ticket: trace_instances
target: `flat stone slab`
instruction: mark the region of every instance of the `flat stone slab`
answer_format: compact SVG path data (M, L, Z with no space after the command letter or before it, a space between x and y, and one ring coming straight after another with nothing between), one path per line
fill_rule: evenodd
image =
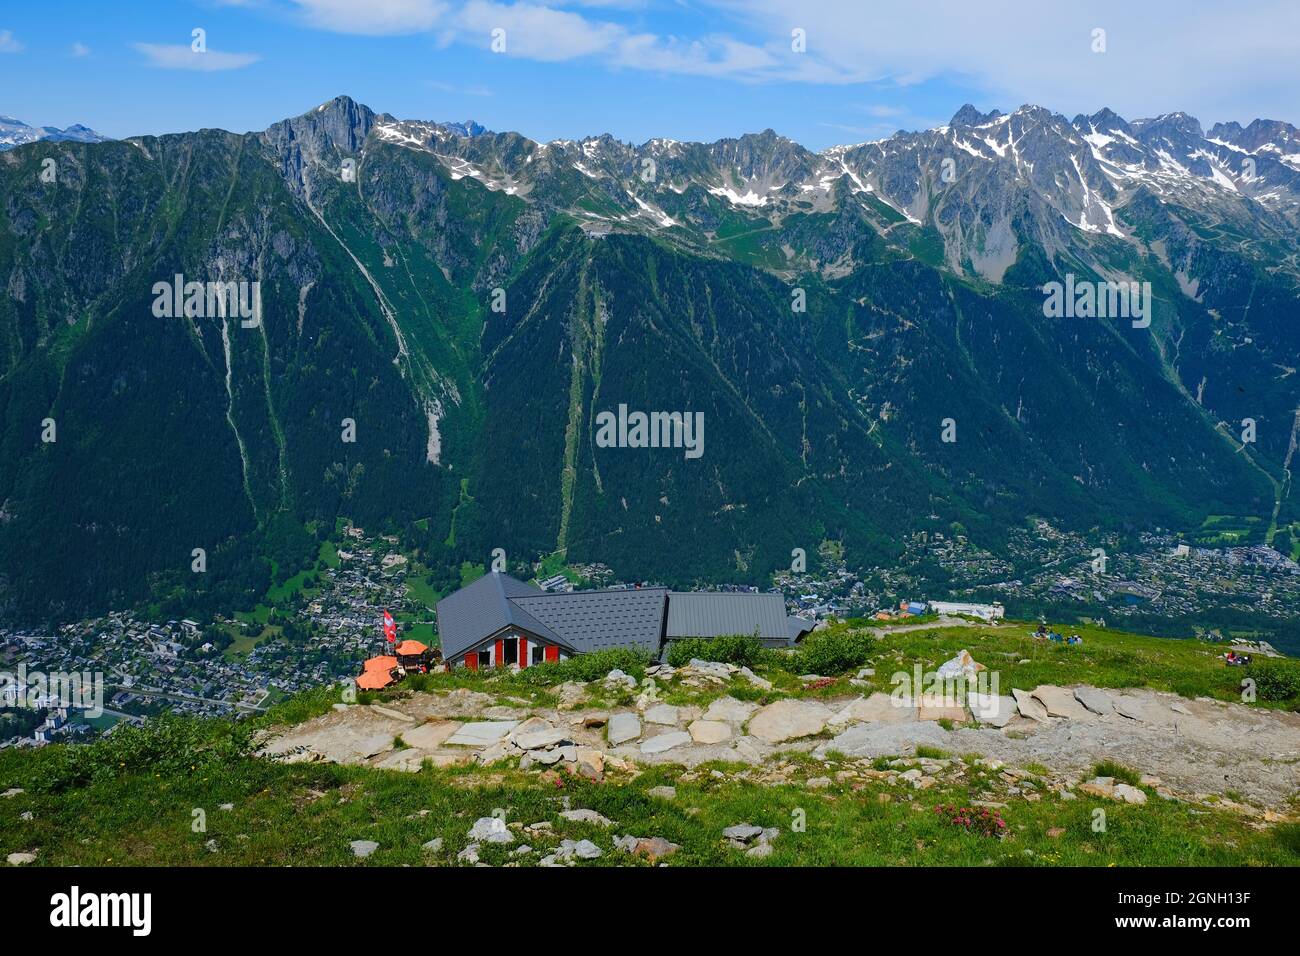
M980 724L1000 728L1004 727L1019 714L1015 698L1007 695L980 694L972 691L968 695L968 705L973 716Z
M730 723L723 721L706 720L701 719L692 722L688 728L691 737L696 743L710 744L723 742L732 738L732 728Z
M567 738L567 731L554 727L535 730L528 733L514 736L513 741L520 749L527 750L543 749L555 746Z
M936 721L945 719L956 722L964 722L968 720L968 716L965 706L961 704L928 704L923 697L917 709L917 719L925 721Z
M943 749L951 746L951 739L945 730L934 722L926 721L912 721L903 723L875 724L859 724L846 729L829 742L824 743L813 751L814 756L823 757L832 750L850 757L874 758L879 756L912 755L919 744Z
M410 722L415 720L415 718L396 710L379 705L371 704L370 708L373 712L377 713L384 717L394 720Z
M1086 719L1093 715L1076 699L1071 689L1052 685L1041 685L1032 692L1032 696L1043 705L1049 716L1072 719Z
M487 721L467 723L446 740L446 744L484 748L502 740L518 725L519 721L509 720L507 721Z
M1077 701L1090 711L1103 716L1112 713L1114 706L1111 696L1103 690L1089 686L1081 686L1074 689L1074 695Z
M635 739L641 735L642 729L640 721L635 714L625 712L611 715L607 723L607 734L609 743L614 746Z
M652 737L641 744L640 751L645 754L653 754L665 752L681 745L691 743L692 739L691 735L684 731L673 731Z
M679 720L678 708L674 706L665 704L660 704L646 710L644 714L645 722L670 726L675 726Z
M828 720L828 725L837 726L857 722L888 723L912 721L917 719L917 709L911 697L894 698L891 694L875 692L867 697L855 699Z
M739 700L729 696L724 696L711 702L703 715L703 720L714 721L724 721L732 723L742 724L752 716L759 708L759 704Z
M1144 721L1148 719L1142 702L1131 696L1121 696L1114 699L1113 704L1115 711L1125 717L1139 721Z
M421 749L401 749L390 753L381 760L373 765L379 769L393 770L405 772L418 772L421 768L424 760L429 758L429 753Z
M412 748L431 750L437 749L463 726L458 721L432 721L407 730L403 730L401 734L402 739Z
M748 734L770 744L816 735L824 729L833 712L824 705L813 701L786 699L765 706L755 713L748 723Z
M1025 717L1041 723L1047 723L1049 719L1046 707L1029 692L1014 687L1011 693L1016 702L1020 714Z
M358 764L394 749L395 730L371 730L347 726L336 726L321 729L313 733L302 732L292 733L275 741L268 753L283 753L297 746L302 746L323 760L340 764Z

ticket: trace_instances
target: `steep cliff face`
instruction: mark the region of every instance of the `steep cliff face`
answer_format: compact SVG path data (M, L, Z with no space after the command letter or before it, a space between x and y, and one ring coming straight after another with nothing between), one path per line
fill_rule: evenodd
M621 144L609 137L545 144L471 125L399 121L342 97L257 134L210 131L96 144L34 142L0 155L0 423L0 607L7 616L65 615L152 598L226 609L259 593L272 571L301 564L340 516L405 532L435 564L479 559L495 546L521 557L558 549L637 575L755 579L827 535L842 539L863 559L886 559L913 527L956 522L995 550L1011 526L1036 513L1073 528L1192 526L1209 513L1261 515L1271 526L1295 519L1286 472L1295 432L1299 342L1293 129L1278 123L1202 130L1184 116L1128 123L1108 111L1070 121L1033 107L1005 116L964 108L945 128L814 154L770 131L712 144ZM1071 275L1084 280L1150 281L1153 322L1044 317L1042 284ZM596 440L597 416L618 410L703 414L704 449L607 447ZM254 294L257 317L214 309L213 282ZM1239 454L1239 420L1256 420L1259 439ZM193 549L205 550L207 571L191 571ZM192 309L185 283L204 283Z

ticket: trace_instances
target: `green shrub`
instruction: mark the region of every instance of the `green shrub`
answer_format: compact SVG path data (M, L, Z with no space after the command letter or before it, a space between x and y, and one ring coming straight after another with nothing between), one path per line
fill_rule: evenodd
M109 734L90 744L63 746L37 785L40 790L55 792L139 772L163 775L188 776L253 754L252 727L242 722L211 720L165 714L139 725L120 724Z
M749 635L721 635L714 638L693 638L670 642L667 661L673 667L685 666L692 658L713 662L719 662L752 667L764 660L765 648L757 637Z
M1127 784L1131 786L1138 786L1140 776L1137 772L1113 761L1104 761L1093 766L1093 774L1097 777L1110 777L1121 783Z
M606 676L612 670L619 669L641 680L651 655L628 648L616 648L581 654L563 661L542 663L530 666L513 676L513 680L533 686L546 687L570 681L587 682L598 680Z
M869 660L876 647L876 641L866 630L830 630L815 632L807 636L794 655L773 658L780 661L782 666L796 673L812 673L828 676L838 674L863 665Z
M1300 696L1300 667L1291 662L1264 660L1251 663L1246 670L1246 675L1255 681L1258 700L1274 702L1287 701Z

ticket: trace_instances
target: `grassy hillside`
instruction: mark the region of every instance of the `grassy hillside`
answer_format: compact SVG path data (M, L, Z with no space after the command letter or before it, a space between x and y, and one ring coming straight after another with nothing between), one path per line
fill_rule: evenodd
M15 787L26 791L0 800L0 853L36 849L43 865L455 865L476 819L502 813L516 839L508 845L482 844L483 863L533 865L563 839L590 839L605 851L589 865L647 864L611 846L614 835L663 838L681 847L669 860L674 865L1299 865L1300 840L1295 807L1273 816L1244 815L1234 802L1149 799L1145 805L1127 805L1080 792L1069 800L1061 796L1058 777L1044 766L1011 767L926 747L904 761L782 752L759 767L713 762L688 770L672 764L609 773L598 783L571 773L520 771L513 762L402 772L320 763L282 764L251 756L256 733L270 725L296 724L330 710L338 691L323 688L285 702L255 723L163 721L75 750L61 746L0 753L0 793ZM1001 673L1003 689L1046 683L1140 687L1235 701L1242 671L1226 668L1207 645L1085 629L1083 646L1067 648L1035 642L1026 624L999 628L959 627L880 634L871 648L875 686L888 690L891 670L935 665L963 647ZM520 675L455 673L428 676L372 699L396 705L411 695L469 688L490 693L498 701L553 703L555 682L591 676L602 667L539 667ZM768 660L757 667L774 688L670 689L663 699L673 703L702 703L725 692L765 702L787 696L833 698L871 690L847 685L856 666L814 690L803 687L797 661L783 666ZM728 845L721 831L740 822L780 829L771 855L759 861ZM1006 825L1003 837L986 836L949 822L943 806L983 808ZM1291 696L1257 702L1256 707L1300 709L1300 664L1290 660L1267 665L1283 675ZM935 778L925 790L899 785L898 773L914 766ZM612 821L612 826L570 822L560 812L590 808ZM1089 772L1139 782L1146 768L1111 765ZM632 693L597 690L597 704L627 708ZM380 847L363 862L349 848L353 840L374 840ZM1107 814L1103 833L1094 827L1098 808ZM534 851L511 856L524 843ZM523 830L544 821L551 829Z

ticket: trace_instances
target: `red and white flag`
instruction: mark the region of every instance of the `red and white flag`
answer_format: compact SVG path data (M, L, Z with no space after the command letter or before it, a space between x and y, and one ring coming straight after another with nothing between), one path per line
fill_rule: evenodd
M396 643L397 637L397 628L395 620L389 612L385 609L383 617L383 627L386 640L390 643Z

